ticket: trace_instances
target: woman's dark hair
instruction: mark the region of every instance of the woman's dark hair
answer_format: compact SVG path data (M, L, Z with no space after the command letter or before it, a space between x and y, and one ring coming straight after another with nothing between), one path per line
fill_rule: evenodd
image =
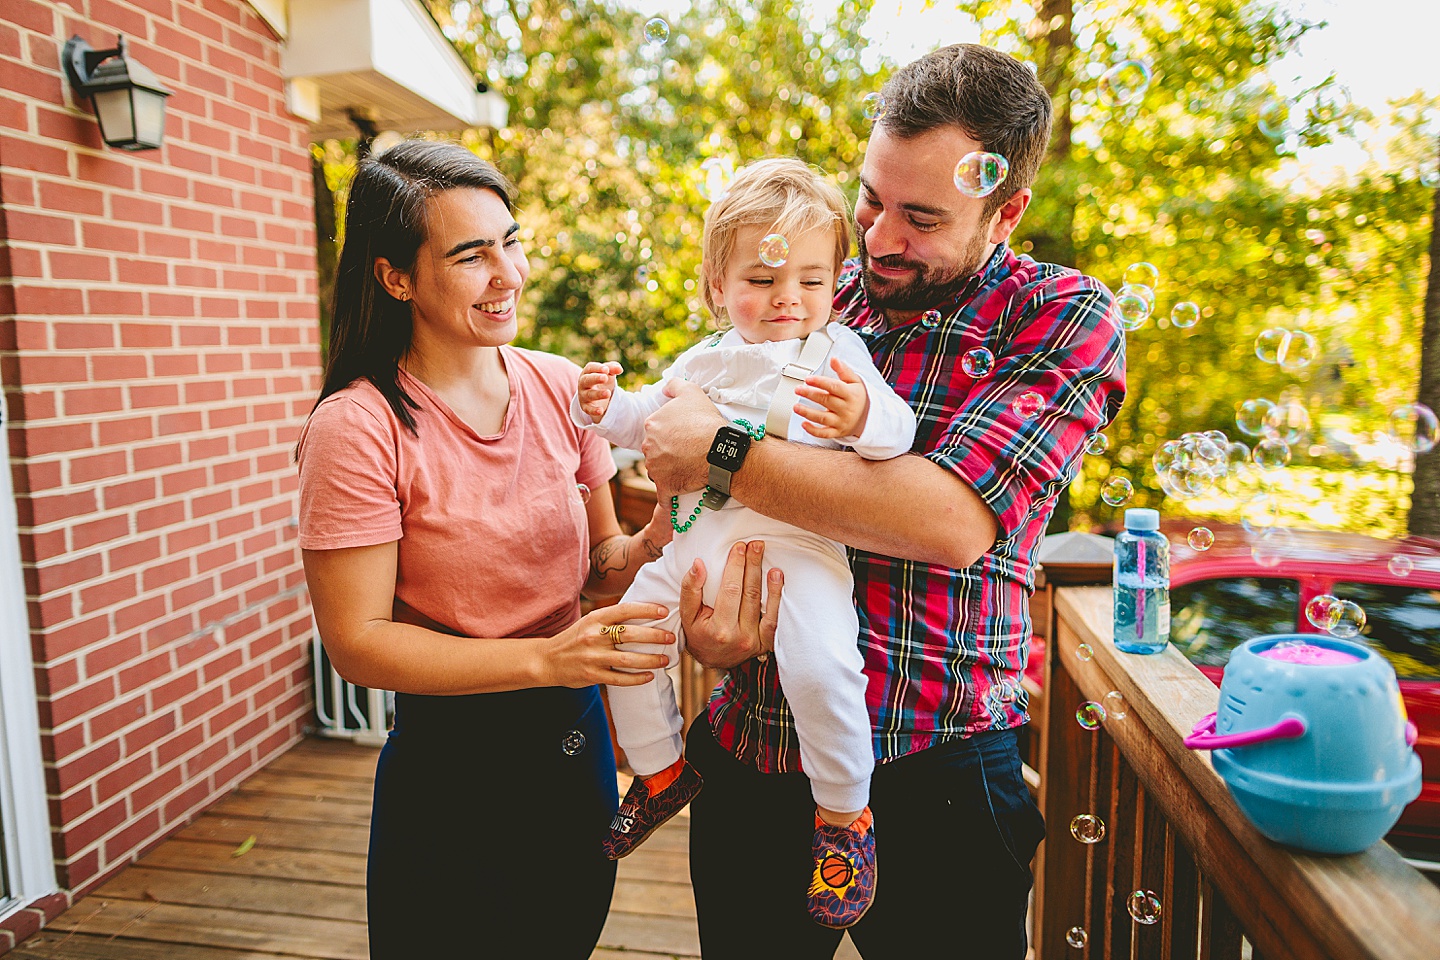
M947 125L957 126L967 137L982 144L983 150L1000 154L1008 160L1009 173L1001 188L988 196L983 211L987 218L1019 190L1032 184L1044 158L1051 131L1053 112L1050 96L1032 71L1012 56L979 44L955 44L935 51L906 65L882 86L884 113L878 122L902 141Z
M379 390L405 428L417 433L412 409L418 405L398 384L398 363L410 348L412 333L411 304L394 299L376 279L374 264L383 257L397 270L412 271L417 251L427 237L427 201L438 193L457 188L491 189L512 211L515 187L496 167L457 144L407 139L380 155L362 159L350 188L345 221L345 239L338 263L324 383L317 403L363 377Z

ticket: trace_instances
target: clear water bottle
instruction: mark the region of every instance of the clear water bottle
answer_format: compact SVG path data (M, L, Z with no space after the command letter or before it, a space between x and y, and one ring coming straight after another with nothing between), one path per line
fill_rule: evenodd
M1170 625L1169 570L1169 542L1159 531L1159 512L1153 509L1131 508L1125 512L1125 530L1116 538L1114 557L1114 640L1117 648L1128 653L1148 654L1159 653L1169 643Z

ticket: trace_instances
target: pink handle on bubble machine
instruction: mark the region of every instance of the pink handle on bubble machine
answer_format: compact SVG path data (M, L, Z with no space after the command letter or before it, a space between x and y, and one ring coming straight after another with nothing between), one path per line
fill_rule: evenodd
M1212 750L1233 748L1283 738L1297 738L1305 734L1307 728L1304 721L1295 717L1286 717L1269 727L1223 735L1215 734L1216 713L1212 711L1195 724L1192 733L1182 741L1187 748Z

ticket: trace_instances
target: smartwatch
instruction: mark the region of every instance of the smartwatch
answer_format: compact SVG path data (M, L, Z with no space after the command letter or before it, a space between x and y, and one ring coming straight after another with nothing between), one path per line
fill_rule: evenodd
M702 501L705 508L712 510L718 509L730 498L730 488L733 475L741 466L749 450L752 440L751 435L745 430L729 423L717 430L706 459L709 465L709 484Z

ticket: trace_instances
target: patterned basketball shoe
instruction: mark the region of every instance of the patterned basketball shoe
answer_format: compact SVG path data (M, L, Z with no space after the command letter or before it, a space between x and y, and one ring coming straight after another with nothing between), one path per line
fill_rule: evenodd
M836 827L825 823L817 816L813 844L814 870L808 894L807 906L812 919L824 926L840 929L852 926L861 919L873 901L876 879L876 858L872 815L868 805L858 819L848 827Z
M700 791L703 781L697 770L686 760L679 774L674 781L652 796L644 780L636 775L622 801L603 844L603 851L608 859L617 860L629 854L655 830L678 813Z

